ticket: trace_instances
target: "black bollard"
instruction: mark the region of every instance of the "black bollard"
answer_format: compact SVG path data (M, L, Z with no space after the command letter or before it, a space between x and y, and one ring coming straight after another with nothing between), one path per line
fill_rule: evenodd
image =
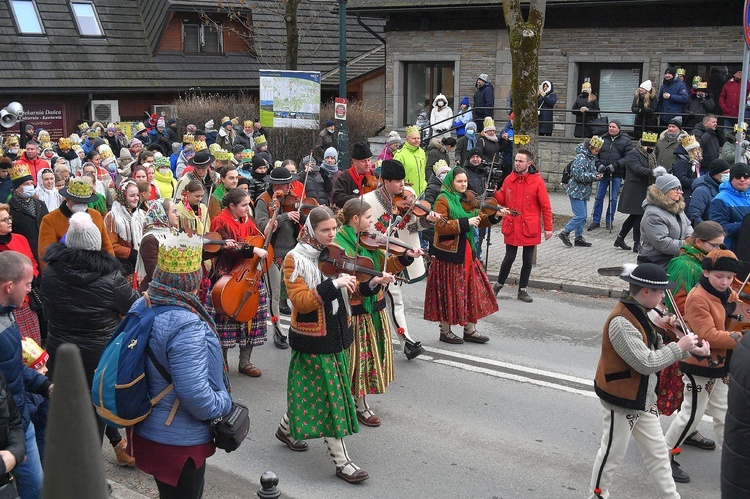
M281 496L281 492L277 487L279 480L277 476L271 471L267 471L260 477L261 489L257 492L257 496L262 499L276 499Z
M104 462L101 454L102 436L98 434L94 411L79 349L73 344L63 344L58 348L53 381L54 390L51 396L50 410L47 430L42 498L69 499L103 499L109 497Z

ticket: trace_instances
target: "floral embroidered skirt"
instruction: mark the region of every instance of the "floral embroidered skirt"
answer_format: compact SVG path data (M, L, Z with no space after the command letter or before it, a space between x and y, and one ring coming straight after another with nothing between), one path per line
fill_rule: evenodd
M296 440L329 437L341 438L358 432L359 428L347 370L347 352L331 354L318 354L304 353L292 350L288 374L288 385L287 398L291 437Z
M349 376L351 382L353 396L360 397L369 394L380 394L385 393L386 388L394 378L393 353L387 316L384 309L372 314L352 315L354 339L348 350Z
M259 285L259 303L257 311L255 315L250 323L243 322L239 322L229 317L218 314L213 304L211 293L207 293L206 300L206 309L215 322L222 349L232 348L237 345L241 347L250 346L259 346L265 344L267 337L267 329L268 307L266 290L261 282Z
M433 258L429 268L425 299L425 308L423 316L425 320L436 322L446 322L452 325L465 325L469 323L476 323L480 319L498 311L497 301L491 285L478 259L472 259L468 269L461 263L452 263Z

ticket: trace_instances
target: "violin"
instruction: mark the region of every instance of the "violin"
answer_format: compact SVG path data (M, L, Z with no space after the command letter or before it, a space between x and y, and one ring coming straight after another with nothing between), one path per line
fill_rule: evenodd
M368 281L373 277L382 277L383 273L379 271L374 271L374 263L370 258L362 256L354 257L349 256L342 247L335 244L332 244L323 249L319 256L319 268L323 274L329 277L334 277L343 273L355 276L358 282L364 282ZM396 277L396 281L404 279Z
M283 196L282 207L283 212L286 213L297 211L304 215L309 215L310 211L319 205L318 201L314 198L310 197L306 197L301 199L291 192Z
M498 211L507 210L511 216L517 216L521 214L519 211L501 206L494 198L484 199L480 198L477 194L470 190L468 190L461 194L461 203L464 210L469 211L475 209L479 209L481 213L489 216L497 214Z
M361 232L359 240L362 246L369 250L375 250L377 249L388 250L396 256L404 255L407 251L416 251L416 248L395 237L388 237L383 234L375 232Z
M363 176L362 183L362 191L360 195L369 193L377 189L379 183L378 179L373 175L367 174Z
M432 207L429 202L423 199L419 200L410 190L405 190L400 194L394 194L392 201L392 210L393 214L400 215L404 218L412 214L419 218L425 217L432 211ZM439 222L442 226L449 221L446 218L438 214L437 215L441 217Z
M252 258L244 258L237 262L230 272L222 276L213 287L211 295L215 309L219 314L231 317L239 322L250 322L256 314L260 301L259 284L264 273L268 271L269 262L273 261L273 249L270 245L271 233L281 207L278 199L283 196L282 190L276 190L270 203L274 214L268 221L263 235L250 236L242 242L246 246L261 247L268 252L264 259L254 254Z

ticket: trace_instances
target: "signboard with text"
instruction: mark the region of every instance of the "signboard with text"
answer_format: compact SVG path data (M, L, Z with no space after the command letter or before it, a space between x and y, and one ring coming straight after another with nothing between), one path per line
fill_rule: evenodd
M260 122L263 127L309 128L314 129L319 128L321 92L320 72L260 70Z
M42 128L50 133L51 140L55 142L64 135L65 114L63 104L58 102L54 102L34 101L29 103L21 103L24 108L24 114L23 121L24 125L31 125L35 131ZM19 123L5 130L16 134L20 134ZM2 107L8 104L4 103Z
M346 120L347 110L347 105L348 101L344 98L336 97L335 100L335 118L339 120Z

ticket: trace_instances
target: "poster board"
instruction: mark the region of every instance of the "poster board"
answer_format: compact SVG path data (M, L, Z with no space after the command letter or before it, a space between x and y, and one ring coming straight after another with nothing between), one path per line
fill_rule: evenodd
M320 124L321 81L320 72L310 71L260 70L260 118L261 126L268 127L318 129Z

